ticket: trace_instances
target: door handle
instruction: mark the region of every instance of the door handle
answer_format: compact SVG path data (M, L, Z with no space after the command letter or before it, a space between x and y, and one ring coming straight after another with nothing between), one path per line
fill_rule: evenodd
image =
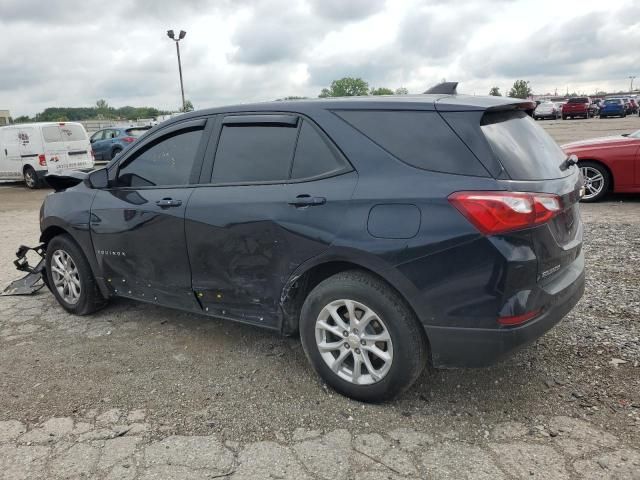
M156 201L156 205L160 206L161 208L165 208L181 206L182 202L181 200L175 200L171 198L163 198L163 199Z
M317 206L322 205L326 203L326 197L316 197L305 194L302 195L299 195L293 200L287 203L293 206L298 207Z

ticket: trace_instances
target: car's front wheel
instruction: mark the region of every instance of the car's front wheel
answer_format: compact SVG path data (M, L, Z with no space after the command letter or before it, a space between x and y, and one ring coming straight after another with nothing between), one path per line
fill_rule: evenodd
M427 344L424 331L412 311L391 287L378 278L365 272L353 270L336 274L317 285L307 297L302 308L300 320L300 331L303 348L314 369L331 387L340 393L360 401L379 402L392 398L409 388L423 371L427 358Z
M69 235L64 234L55 237L49 241L46 252L46 274L49 287L59 304L69 312L79 315L85 315L91 313L105 305L105 300L99 291L89 264L82 250Z
M110 159L112 159L114 158L122 152L122 149L120 148L114 148L111 152Z
M585 202L594 202L599 200L607 194L610 186L610 175L606 168L596 162L589 161L579 162L579 167L583 176L585 192L582 201Z

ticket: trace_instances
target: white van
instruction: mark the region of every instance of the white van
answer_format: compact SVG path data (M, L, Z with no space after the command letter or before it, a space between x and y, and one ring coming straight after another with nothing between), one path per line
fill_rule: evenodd
M65 170L93 170L94 163L92 151L86 131L81 124L72 122L56 123L51 122L14 125L0 128L0 180L17 180L24 179L27 187L36 188L41 185L45 174Z

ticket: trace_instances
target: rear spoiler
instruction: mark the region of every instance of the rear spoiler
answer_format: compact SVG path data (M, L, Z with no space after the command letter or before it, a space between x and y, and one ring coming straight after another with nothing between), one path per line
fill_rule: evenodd
M500 105L489 107L485 110L488 112L515 110L532 111L537 107L536 101L515 99L513 100L520 100L513 103Z

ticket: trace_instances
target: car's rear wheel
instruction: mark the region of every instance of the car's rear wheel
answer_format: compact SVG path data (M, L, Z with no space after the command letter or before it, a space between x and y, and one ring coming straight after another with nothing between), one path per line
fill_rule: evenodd
M300 331L303 348L314 369L332 388L342 394L360 401L379 402L392 398L409 388L419 376L425 366L427 357L427 345L425 335L414 314L399 296L386 283L374 276L364 272L354 270L336 274L317 285L308 295L302 308L300 320Z
M598 163L589 161L579 162L579 166L584 180L585 193L582 199L583 202L594 202L599 200L607 194L610 186L610 176L606 168Z
M110 158L112 159L116 157L122 150L121 148L115 148L111 151L111 155Z
M48 244L46 254L46 273L49 287L58 302L65 310L78 315L86 315L102 307L106 302L104 298L99 291L87 259L81 249L71 237L65 234L54 237Z
M23 173L23 176L25 184L29 189L36 189L40 186L40 182L37 175L36 171L30 166L26 166Z

